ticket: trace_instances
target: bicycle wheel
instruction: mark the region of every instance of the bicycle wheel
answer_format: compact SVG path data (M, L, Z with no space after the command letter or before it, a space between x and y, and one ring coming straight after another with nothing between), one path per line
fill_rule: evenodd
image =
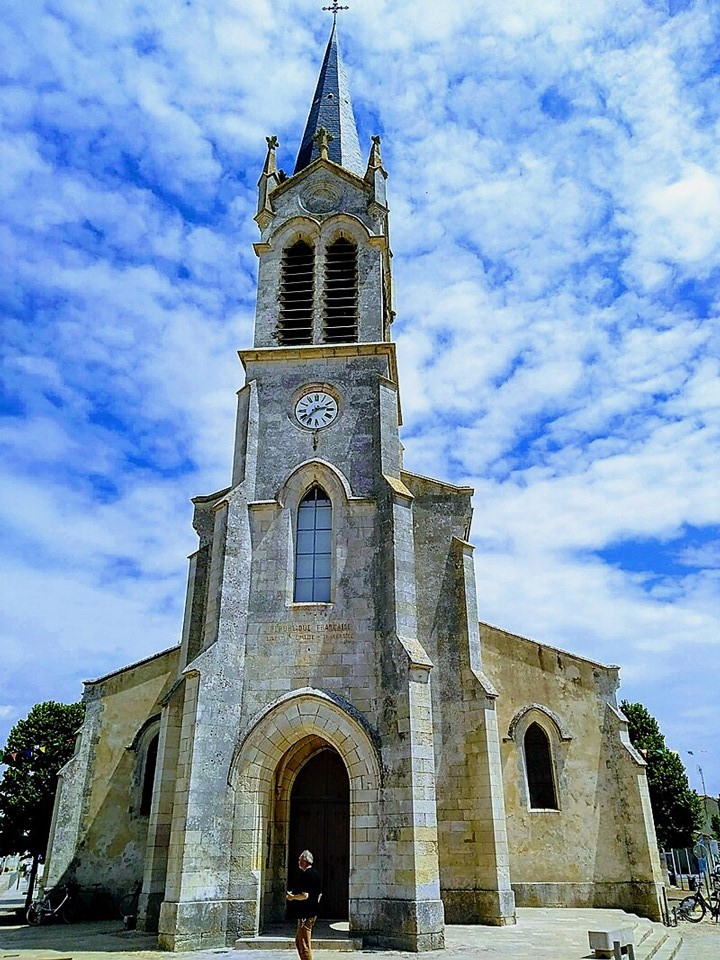
M695 923L700 922L703 918L706 911L705 904L699 896L694 895L684 898L678 905L677 910L679 918Z
M31 904L26 913L26 918L29 925L39 925L42 918L42 903L36 901Z
M720 892L714 890L708 899L711 916L717 923L720 918Z
M138 896L133 892L126 894L119 900L119 910L121 918L124 919L130 916L136 916L137 910Z
M69 899L63 906L59 912L59 917L63 922L68 924L76 921L78 917L77 903Z

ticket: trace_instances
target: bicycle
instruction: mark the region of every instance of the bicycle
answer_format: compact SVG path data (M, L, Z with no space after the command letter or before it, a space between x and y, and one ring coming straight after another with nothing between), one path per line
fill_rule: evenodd
M137 917L139 897L142 890L142 881L139 880L134 883L132 891L126 894L120 899L118 904L121 918L125 921L132 917L133 918Z
M70 924L77 917L76 898L77 886L73 881L69 881L64 885L47 892L44 896L33 901L26 913L27 922L31 925L37 925L54 920Z
M702 892L701 879L697 877L695 893L681 900L676 909L678 918L694 923L700 923L708 911L717 924L720 919L720 871L712 875L713 889L706 898Z

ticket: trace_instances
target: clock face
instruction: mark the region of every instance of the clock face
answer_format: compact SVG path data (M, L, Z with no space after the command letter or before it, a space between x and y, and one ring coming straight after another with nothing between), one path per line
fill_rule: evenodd
M299 423L303 426L310 429L319 429L332 423L338 415L338 404L334 397L326 392L319 390L313 390L303 395L295 405L295 415Z

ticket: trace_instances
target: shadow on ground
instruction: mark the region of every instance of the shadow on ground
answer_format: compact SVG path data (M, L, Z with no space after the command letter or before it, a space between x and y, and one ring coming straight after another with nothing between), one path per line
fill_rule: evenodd
M4 912L0 913L0 927L25 925L25 910L20 910L16 912Z
M36 950L49 949L56 951L132 952L157 950L157 938L155 934L125 929L121 920L98 921L67 924L55 923L32 927L20 922L16 916L5 915L0 918L3 927L2 936L2 955L13 947L22 950Z

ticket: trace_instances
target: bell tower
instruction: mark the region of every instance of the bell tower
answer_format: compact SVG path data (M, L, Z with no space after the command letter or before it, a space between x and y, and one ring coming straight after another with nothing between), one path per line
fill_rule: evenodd
M399 478L400 448L397 432L400 417L394 345L389 341L392 318L391 258L385 184L387 176L382 164L379 136L373 138L367 162L362 162L351 101L338 45L335 17L293 174L290 178L277 168L278 138L267 137L267 154L258 185L258 210L255 218L262 236L253 246L259 260L257 300L253 349L239 351L251 389L247 401L258 405L260 443L273 451L272 463L264 458L254 475L257 496L271 496L287 470L310 458L326 458L347 475L357 494L370 495L383 472ZM241 400L233 485L247 477L246 411ZM393 384L395 421L380 430L378 376ZM386 457L382 466L373 451L379 443Z
M283 920L288 877L302 847L313 849L334 914L349 917L351 933L389 948L422 951L445 945L436 784L438 773L465 762L461 738L445 750L436 733L446 694L473 728L472 778L490 814L472 825L454 800L445 828L449 843L444 881L455 922L509 922L515 914L509 882L492 688L481 673L473 575L467 545L471 491L408 474L403 468L399 435L401 412L395 348L389 337L393 315L386 179L378 137L373 137L364 163L338 43L335 2L333 24L294 171L288 178L277 166L278 139L271 135L258 185L258 288L253 347L238 351L247 381L239 392L231 486L194 500L199 547L191 562L181 656L181 680L168 695L161 738L163 788L153 818L145 890L149 917L154 896L159 897L159 944L173 950L232 943ZM447 682L432 680L441 654L434 624L441 603L447 606L441 624L465 650L452 661ZM313 792L314 770L334 779Z

